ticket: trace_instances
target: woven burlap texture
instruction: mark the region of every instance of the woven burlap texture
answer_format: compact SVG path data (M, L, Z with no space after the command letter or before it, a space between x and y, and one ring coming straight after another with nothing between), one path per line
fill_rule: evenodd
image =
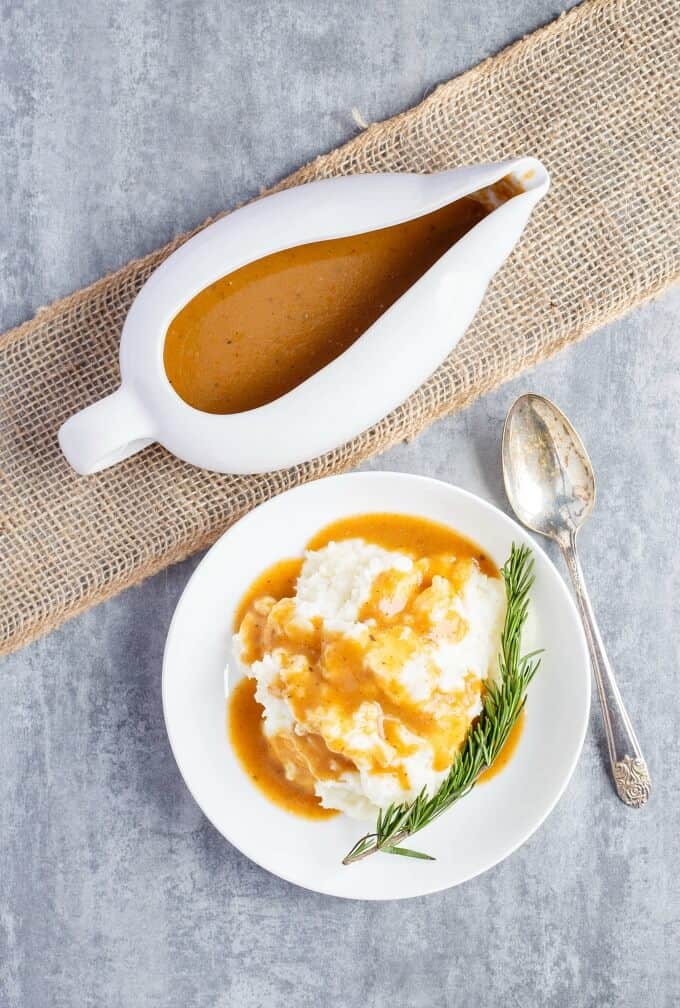
M589 0L570 13L437 90L414 109L370 127L346 145L304 167L280 185L287 186L334 175L378 171L434 171L530 153L540 157L552 173L552 190L535 212L521 244L495 280L476 319L453 355L410 400L381 423L338 451L291 470L256 477L230 477L204 472L178 461L157 445L105 472L84 479L74 475L58 450L56 432L68 415L112 391L119 384L118 343L123 321L133 299L154 268L187 236L46 309L31 321L0 337L0 652L12 650L75 614L212 542L226 527L254 505L302 481L346 469L402 439L663 290L678 275L679 87L678 0Z

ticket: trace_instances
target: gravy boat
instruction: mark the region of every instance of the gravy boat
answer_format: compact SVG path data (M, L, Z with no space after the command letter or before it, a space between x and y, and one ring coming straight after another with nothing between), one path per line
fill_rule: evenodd
M123 327L120 348L121 385L115 392L75 414L62 425L58 437L63 454L79 474L91 474L110 466L157 442L188 463L213 471L238 474L261 472L287 467L332 450L356 436L401 404L446 358L470 324L491 279L517 243L535 205L549 189L549 175L538 159L527 157L501 163L472 166L435 174L366 174L316 181L262 198L213 223L185 243L157 268L135 298ZM385 228L435 211L511 174L525 190L496 208L464 235L341 355L286 394L268 404L240 413L222 415L202 412L187 404L173 389L164 371L163 350L166 331L174 316L205 287L250 262L286 248Z

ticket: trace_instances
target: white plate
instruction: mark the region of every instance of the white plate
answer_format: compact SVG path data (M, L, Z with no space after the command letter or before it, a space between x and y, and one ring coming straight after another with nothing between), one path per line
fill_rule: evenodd
M590 702L590 674L585 640L575 606L560 575L542 550L514 521L480 498L443 482L404 474L374 472L336 476L298 487L258 507L227 531L202 560L180 598L167 637L163 671L163 706L169 739L181 773L199 806L218 830L251 860L286 880L321 893L360 899L405 898L445 889L478 875L509 855L537 829L561 797L582 749ZM433 863L378 854L347 868L340 861L359 836L370 827L343 816L316 822L292 816L268 801L251 783L235 757L226 733L224 669L231 662L230 635L235 608L252 580L275 560L300 554L310 537L328 523L351 514L386 511L417 515L444 522L480 544L500 567L514 542L530 544L534 552L536 580L533 595L538 646L545 647L542 665L528 693L526 726L511 762L499 775L476 789L415 839L413 846L437 856Z

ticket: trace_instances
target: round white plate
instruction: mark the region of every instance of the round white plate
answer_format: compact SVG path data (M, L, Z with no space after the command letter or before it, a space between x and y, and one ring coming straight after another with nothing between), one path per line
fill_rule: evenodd
M451 887L481 873L509 855L535 831L561 797L582 749L590 702L590 674L584 634L573 601L554 565L521 527L487 502L447 483L411 475L375 472L337 476L300 486L258 507L227 531L202 560L180 598L167 636L163 672L163 703L167 731L177 764L194 798L211 822L231 843L258 864L286 880L321 893L360 899L390 899L416 896ZM378 854L350 867L341 866L342 857L370 826L342 816L317 822L295 817L269 802L251 783L236 758L227 736L223 670L230 663L230 684L238 677L231 653L230 639L235 608L252 580L275 560L301 554L306 542L323 526L346 515L387 511L418 515L446 523L480 544L500 566L508 556L512 542L527 543L534 550L536 582L532 593L537 646L546 648L541 667L528 692L526 725L512 760L498 776L480 786L414 839L412 845L437 857L434 863Z

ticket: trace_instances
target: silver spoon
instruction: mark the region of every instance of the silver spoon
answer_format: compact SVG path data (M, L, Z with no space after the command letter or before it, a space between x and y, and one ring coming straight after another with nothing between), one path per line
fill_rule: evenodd
M576 537L579 529L591 513L595 500L595 480L591 462L579 436L561 411L550 401L540 395L528 394L519 397L510 410L504 426L502 446L502 467L507 496L516 515L529 528L556 541L561 549L571 577L586 635L602 710L610 763L617 794L625 804L638 808L647 802L651 786L649 772L606 654L585 585L576 547Z

